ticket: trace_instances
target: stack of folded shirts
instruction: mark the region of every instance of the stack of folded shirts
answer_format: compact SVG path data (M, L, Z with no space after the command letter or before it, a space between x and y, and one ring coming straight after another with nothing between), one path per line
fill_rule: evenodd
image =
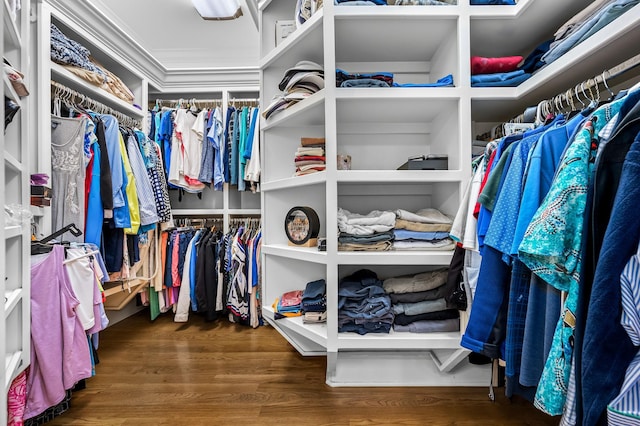
M325 138L301 138L301 145L297 150L295 156L295 163L296 169L295 176L300 176L325 170L326 166L325 147Z
M471 57L471 85L474 87L513 87L518 85L528 79L532 75L524 70L519 68L522 63L524 58L521 56L516 56L489 58L477 56Z
M317 280L307 283L304 291L302 295L302 309L304 313L303 322L308 323L317 323L326 322L326 283L324 279Z
M455 243L449 236L453 219L451 219L436 209L429 208L420 210L414 213L401 209L396 210L396 219L395 223L393 248L397 250L453 250L455 247Z
M293 291L285 292L280 298L276 299L273 305L274 311L277 315L287 317L293 317L302 315L302 300L303 290L295 290Z
M338 293L338 332L355 332L362 335L369 333L388 333L392 326L394 318L390 298L383 289L382 282L373 271L362 269L342 279L339 284Z
M338 226L339 230L338 245L338 250L349 251L383 251L392 249L393 234L392 230L395 224L396 216L394 212L386 211L373 211L365 215L350 212L339 207L338 212Z
M421 333L459 331L459 311L448 306L445 298L455 289L447 282L448 272L447 268L417 274L385 279L383 285L384 290L390 297L394 314L394 332L410 332Z
M310 61L300 61L292 68L288 69L279 84L279 89L285 93L277 95L262 113L263 117L268 118L274 114L287 108L308 97L324 88L324 71L322 66Z

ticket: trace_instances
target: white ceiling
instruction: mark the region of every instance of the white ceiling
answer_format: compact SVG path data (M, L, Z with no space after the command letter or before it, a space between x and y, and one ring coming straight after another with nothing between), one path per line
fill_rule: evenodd
M224 21L210 21L202 19L197 13L190 0L90 0L94 7L99 10L116 26L131 37L144 49L168 69L202 68L257 67L259 58L259 41L258 32L245 3L241 1L244 16L234 20Z

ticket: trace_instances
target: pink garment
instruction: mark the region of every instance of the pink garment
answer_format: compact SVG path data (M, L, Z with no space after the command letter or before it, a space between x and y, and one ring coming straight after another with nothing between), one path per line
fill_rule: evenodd
M31 362L30 371L27 381L27 399L24 418L28 419L37 416L47 409L60 403L65 397L65 391L72 388L79 380L91 377L92 367L87 337L80 320L76 313L79 303L73 292L67 273L63 265L64 257L64 247L56 245L49 254L31 257Z
M476 56L471 56L471 75L486 74L503 73L515 71L519 65L523 60L523 56L515 56L492 58L488 58Z
M172 286L175 287L179 287L181 283L181 278L179 272L178 266L179 260L179 242L180 236L178 232L175 232L174 239L172 249L172 262L171 266ZM177 302L172 296L172 304Z
M24 415L26 400L27 372L23 370L13 381L9 389L7 399L7 408L8 412L7 417L7 426L22 426L23 424Z

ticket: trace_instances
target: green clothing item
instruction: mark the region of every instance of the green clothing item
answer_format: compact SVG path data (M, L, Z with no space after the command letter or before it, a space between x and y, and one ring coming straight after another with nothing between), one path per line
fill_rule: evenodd
M519 141L513 141L502 153L498 162L491 172L483 189L478 198L478 202L486 208L487 210L492 211L495 206L500 181L508 159L510 152Z

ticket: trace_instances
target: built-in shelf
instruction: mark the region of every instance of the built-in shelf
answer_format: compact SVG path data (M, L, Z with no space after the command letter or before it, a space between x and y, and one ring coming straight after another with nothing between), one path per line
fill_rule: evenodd
M319 345L326 347L327 343L327 328L325 323L317 324L304 324L302 317L293 317L281 318L276 320L274 316L274 310L270 307L265 307L263 310L263 315L265 315L267 319L277 322L278 328L285 328L304 336Z
M343 265L365 265L369 264L374 265L446 265L450 264L453 255L453 251L434 250L432 251L408 250L391 250L389 251L375 252L357 251L338 251L338 259L337 263Z
M7 0L3 0L4 13L4 30L5 40L9 42L9 46L18 49L22 47L21 37L16 22L12 20L10 13L9 5ZM24 6L28 6L28 4Z
M326 182L326 172L322 171L307 175L290 177L269 182L264 182L261 187L261 191L265 192L313 185L322 184Z
M12 155L5 151L4 154L5 160L5 164L15 171L16 172L22 172L23 170L23 164Z
M146 111L141 110L98 87L82 79L63 67L63 66L54 62L50 62L51 70L51 79L67 86L72 89L85 94L113 109L135 118L141 118L146 115Z
M458 170L404 170L400 171L396 170L350 170L348 171L337 171L337 181L344 183L413 183L440 182L459 182L465 179L462 172Z
M417 333L403 332L396 332L392 329L389 333L369 333L365 335L360 335L356 333L338 333L338 348L345 350L351 349L364 350L413 350L446 349L460 349L460 332Z
M283 110L277 112L262 122L261 129L265 131L275 127L318 126L324 124L324 112L323 108L325 99L324 89L310 96Z
M393 100L432 99L435 101L448 100L455 100L460 98L461 94L460 88L454 87L405 87L361 88L351 88L341 87L336 89L336 99L347 99L356 101L360 99L367 101L372 99L379 100Z
M287 56L300 56L297 52L305 52L309 60L316 62L322 65L321 57L315 57L313 47L318 46L322 44L322 34L323 8L315 13L302 25L289 35L274 49L260 61L260 68L263 69L270 66L279 60L287 61ZM320 48L319 55L323 54ZM295 62L289 65L294 66Z
M15 290L5 292L5 318L10 314L21 299L23 291L22 289L13 289Z
M22 226L17 225L13 225L11 226L6 226L4 230L5 239L15 238L21 236L22 234L22 230L23 230Z
M2 77L4 87L5 91L5 96L6 96L13 100L18 106L22 107L22 104L19 96L13 87L7 75L3 72Z
M221 216L224 214L224 210L220 209L172 209L172 215L175 216Z
M229 209L227 212L228 215L233 216L257 216L261 215L261 209Z
M8 391L15 374L17 371L21 361L22 355L22 351L17 351L15 352L6 354L5 357L5 394L7 390Z
M292 259L310 262L323 264L327 262L327 253L324 251L319 251L317 247L297 247L284 244L262 244L262 253L268 255L284 257Z

